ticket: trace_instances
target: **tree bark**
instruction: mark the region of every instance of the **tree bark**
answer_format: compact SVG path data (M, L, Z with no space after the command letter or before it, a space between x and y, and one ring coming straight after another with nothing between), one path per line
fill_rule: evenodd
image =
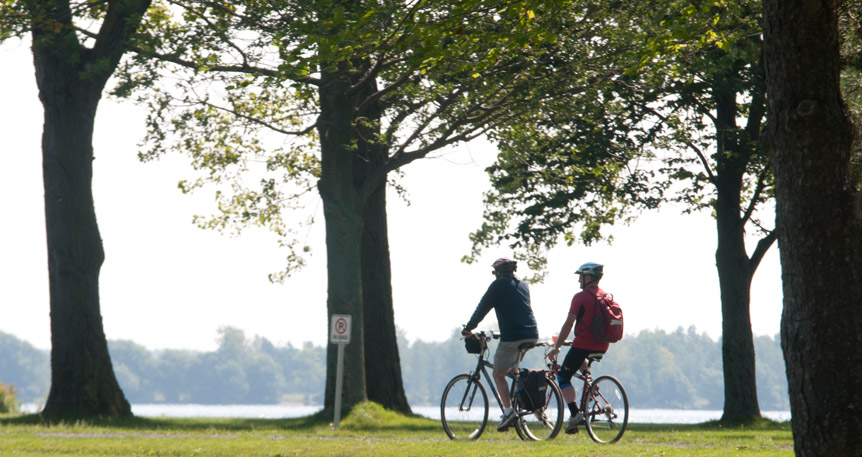
M367 399L364 356L365 346L362 295L361 242L362 238L364 202L362 196L362 182L358 163L360 159L351 147L353 138L354 106L350 97L346 96L350 83L345 72L333 72L323 71L319 93L321 111L318 121L321 150L321 175L318 185L323 204L326 230L327 262L328 315L343 314L352 316L350 343L346 345L344 356L342 406L346 410ZM327 353L327 376L324 409L329 412L334 411L335 403L336 366L337 344L329 343Z
M380 404L388 409L406 413L411 412L404 390L403 385L394 314L391 283L391 264L389 252L386 206L386 181L380 181L365 205L362 247L362 278L363 304L366 345L365 362L368 399ZM384 149L383 158L387 157Z
M722 346L724 393L724 406L722 421L737 420L748 420L761 416L758 404L756 387L755 358L750 312L750 296L751 274L748 257L745 249L743 227L739 217L739 206L725 205L723 198L738 199L739 189L735 192L722 192L719 184L716 218L718 229L718 247L716 253L716 262L719 278L722 313Z
M92 191L93 159L92 139L96 112L104 86L118 63L129 37L137 28L150 1L110 2L98 36L91 49L84 48L78 41L72 26L72 13L68 2L35 2L28 4L32 25L34 63L40 99L45 110L42 143L52 342L51 361L52 383L42 416L52 419L98 416L122 417L131 415L131 408L116 380L108 350L100 313L99 290L99 275L104 253L96 218Z
M104 252L96 220L91 186L93 153L92 146L93 124L99 96L76 94L73 88L66 87L57 91L66 97L47 95L47 89L40 90L46 113L42 140L43 156L43 177L45 185L45 206L48 253L52 347L51 356L52 384L43 414L48 417L83 416L131 416L131 410L115 378L108 350L100 313L99 290L99 272L104 259ZM42 87L58 88L63 82L50 77L57 72L47 71L45 65L38 65Z
M391 278L391 263L388 240L388 229L386 205L386 175L383 171L387 165L390 144L380 141L380 121L384 111L379 103L372 103L356 116L364 120L355 125L353 130L357 147L358 165L361 171L364 201L361 248L362 290L362 305L364 317L366 387L368 399L388 409L405 413L411 412L403 386L392 295ZM379 91L375 80L370 80L363 88L360 99L374 96Z
M354 316L354 337L361 336L355 347L349 350L351 380L350 392L345 391L344 402L346 409L366 399L376 402L388 409L409 413L410 409L403 387L392 298L386 203L386 169L389 156L389 145L380 140L380 123L384 110L379 101L367 103L368 97L376 97L379 90L374 77L364 77L370 66L370 60L357 58L349 62L339 62L328 71L323 71L320 92L321 113L318 124L321 138L321 168L320 193L323 200L327 231L329 314L337 313L339 308ZM331 346L328 355L328 366L325 408L334 407L334 350Z
M772 155L776 189L776 221L780 251L784 298L781 331L788 381L795 451L798 456L862 456L862 370L862 333L858 332L862 324L862 218L859 193L849 183L852 126L839 87L840 70L836 2L807 0L765 0L765 52L769 96L767 128L764 133L764 143Z

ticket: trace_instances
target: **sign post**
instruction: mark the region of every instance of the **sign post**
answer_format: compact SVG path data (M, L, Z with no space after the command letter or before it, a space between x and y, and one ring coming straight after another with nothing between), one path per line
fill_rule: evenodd
M340 421L342 401L343 377L344 353L344 346L350 342L351 315L331 315L330 342L337 345L336 377L333 428L337 429Z

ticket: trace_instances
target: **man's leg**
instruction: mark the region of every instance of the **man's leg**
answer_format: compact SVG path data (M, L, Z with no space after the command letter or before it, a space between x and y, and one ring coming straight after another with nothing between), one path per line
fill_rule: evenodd
M580 349L572 348L567 354L564 360L557 379L562 391L563 397L567 405L571 415L565 431L568 434L578 433L577 425L581 422L583 415L580 413L576 395L576 390L572 384L571 379L578 370L583 370L586 365L586 351Z
M502 405L504 409L512 408L511 399L509 393L509 387L508 383L506 379L506 375L508 371L500 371L494 368L493 373L493 377L495 381L496 387L499 393L501 400Z
M518 342L500 342L495 353L493 375L494 381L501 400L501 405L503 408L503 417L501 421L498 425L498 431L505 431L514 419L515 415L512 406L512 402L509 393L509 386L506 377L507 373L517 367L519 352L517 348Z
M562 389L562 393L564 400L567 405L575 402L576 395L576 391L573 385L568 385Z

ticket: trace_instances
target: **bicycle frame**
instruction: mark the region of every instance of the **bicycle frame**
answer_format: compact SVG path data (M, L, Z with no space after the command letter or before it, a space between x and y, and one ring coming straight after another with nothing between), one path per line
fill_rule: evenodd
M485 358L488 351L487 345L483 345L483 349L478 358L476 369L470 373L470 383L477 382L481 383L481 378L480 374L484 376L487 383L497 402L502 413L504 409L502 403L502 399L497 389L495 380L488 373L486 368L490 368L493 372L493 364ZM465 396L461 402L461 409L466 404L472 404L473 399L472 397L476 392L476 388L465 390ZM515 379L513 373L508 373L507 377ZM514 382L510 388L510 396L513 392ZM465 403L469 394L471 397L469 403Z
M624 388L618 379L610 375L603 375L593 380L592 369L593 363L602 360L604 353L589 353L586 358L585 365L574 374L572 381L576 377L583 381L582 390L580 394L579 408L583 415L583 424L587 425L587 430L593 440L602 443L610 443L618 441L625 431L628 421L629 410L627 396ZM549 371L555 375L560 367L554 362L548 362ZM547 347L553 347L554 343L539 343ZM570 346L572 341L564 341L563 345ZM613 394L618 398L610 398ZM610 430L616 431L608 434ZM601 405L597 409L596 405Z
M587 405L591 396L593 396L591 367L594 362L601 359L590 356L589 355L585 373L581 374L576 374L576 378L583 380L582 393L581 392L580 410L584 412L586 420L587 410ZM603 398L603 394L599 393L599 397Z
M501 413L505 412L502 399L502 390L497 385L496 379L488 369L493 370L494 366L487 358L490 351L487 344L492 339L499 338L499 334L491 333L489 337L483 332L476 334L482 343L480 350L470 352L478 355L475 370L457 375L446 385L441 402L441 418L444 428L450 438L458 440L475 440L482 434L488 422L488 412L492 408L487 391L490 387ZM514 409L516 419L508 425L513 425L519 436L525 440L536 440L553 439L561 429L564 415L564 402L559 388L553 380L546 377L548 394L544 404L537 407L530 402L528 407L524 408L516 392L521 371L516 367L506 373L506 377L513 381L507 386ZM524 355L533 345L524 344L519 347L521 361ZM480 421L475 419L474 412L482 414ZM506 427L497 431L504 431ZM488 388L484 385L486 381Z

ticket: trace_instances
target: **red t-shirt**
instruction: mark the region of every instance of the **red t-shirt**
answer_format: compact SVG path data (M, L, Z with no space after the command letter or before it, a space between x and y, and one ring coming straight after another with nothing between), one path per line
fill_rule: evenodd
M606 351L609 347L609 343L596 339L592 332L592 322L595 311L596 297L605 293L597 286L590 286L575 295L572 300L569 313L578 316L582 316L576 322L574 329L574 339L571 347L594 351Z

